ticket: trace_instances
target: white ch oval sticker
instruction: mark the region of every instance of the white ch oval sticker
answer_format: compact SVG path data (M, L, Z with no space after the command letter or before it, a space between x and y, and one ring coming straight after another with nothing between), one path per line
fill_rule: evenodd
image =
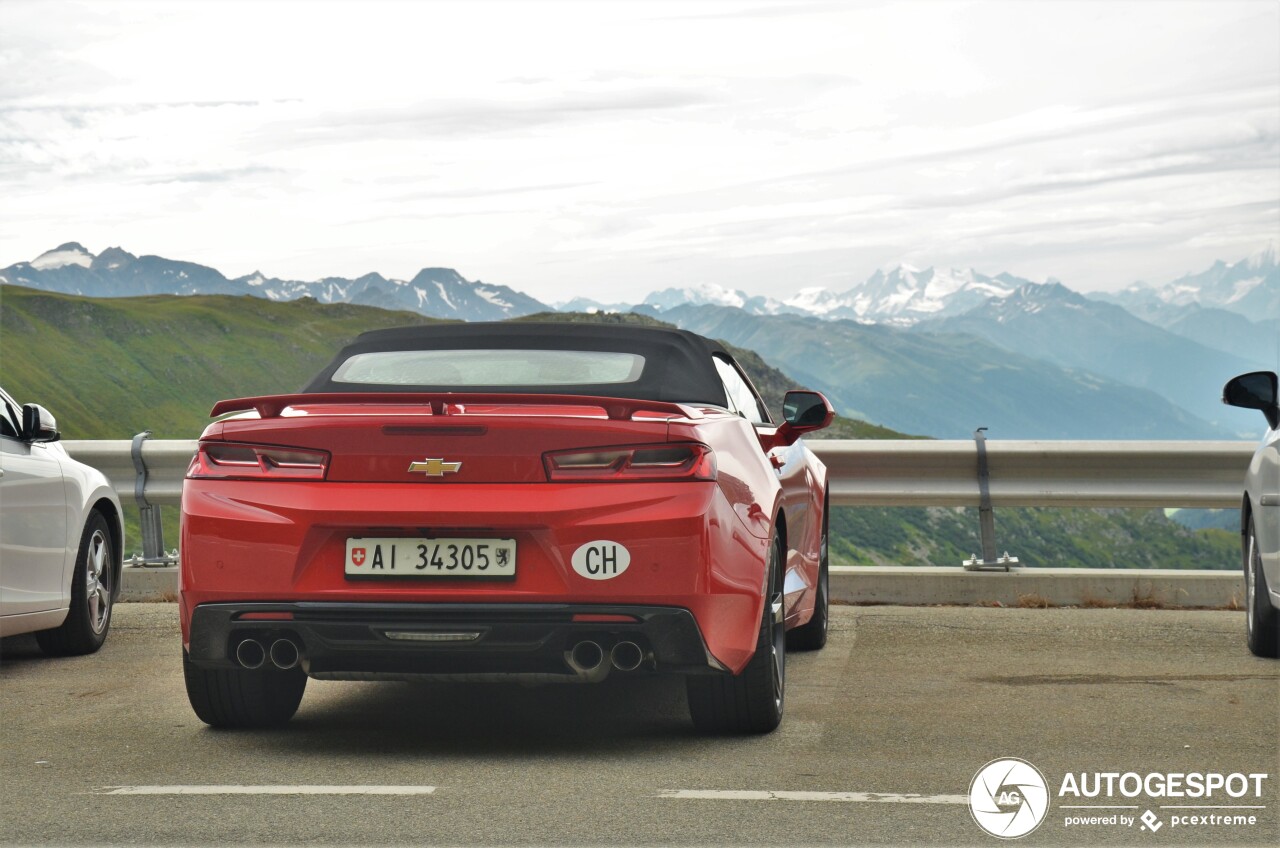
M615 542L604 540L598 540L580 546L574 553L571 560L574 570L581 576L594 580L605 580L618 576L628 568L630 561L629 551L623 546Z

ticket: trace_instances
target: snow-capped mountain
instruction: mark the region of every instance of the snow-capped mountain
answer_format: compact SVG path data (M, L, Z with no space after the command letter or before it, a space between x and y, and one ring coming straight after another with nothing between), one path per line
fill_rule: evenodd
M643 303L661 310L681 305L716 305L742 308L748 299L746 293L739 290L732 290L713 283L704 283L692 287L678 288L669 288L654 292L647 296Z
M932 267L921 270L905 264L887 272L879 270L863 284L847 292L844 297L850 300L853 313L861 321L909 325L926 318L935 318L961 314L989 299L1006 297L1019 287L1031 282L1005 274L992 277L970 269L941 269Z
M323 303L348 302L416 312L434 317L467 320L497 320L550 310L544 303L506 286L467 280L451 268L424 268L410 281L390 279L374 272L355 279L333 277L309 282L266 277L258 271L232 280L210 267L153 256L138 257L114 246L96 256L74 241L45 252L31 262L18 263L0 271L0 282L66 293L98 297L114 297L159 294L216 294L247 295L274 300L291 300L309 296Z
M81 245L75 242L70 242L42 254L30 263L32 267L38 270L49 270L56 269L71 265L87 268L91 267L95 257Z
M889 270L878 270L863 283L841 293L824 287L802 287L783 300L763 297L709 283L683 288L669 288L651 293L641 304L659 313L683 306L715 305L739 308L753 315L797 314L832 320L842 319L910 327L918 322L961 315L986 302L1004 300L1023 286L1061 286L1055 278L1038 283L1006 273L988 275L970 268L920 268L902 264ZM1116 294L1089 294L1095 300L1121 305L1137 316L1159 326L1172 326L1196 309L1225 309L1255 321L1280 318L1280 270L1274 248L1233 263L1219 261L1203 272L1187 275L1159 288L1138 283ZM1035 300L1023 297L1016 308L1023 308ZM624 305L616 304L609 309L620 310Z
M754 315L771 315L794 312L782 302L765 296L752 296L743 291L731 289L712 283L703 283L692 287L672 288L652 292L640 305L660 311L686 305L711 305L738 308Z
M553 308L557 311L569 313L569 312L593 314L598 313L623 313L631 311L633 304L619 302L615 303L605 303L585 297L576 297L566 301L552 303Z
M1280 269L1275 248L1269 248L1245 259L1229 263L1219 260L1205 271L1186 275L1160 287L1136 283L1114 294L1098 294L1097 299L1117 303L1143 319L1162 326L1167 326L1183 318L1196 307L1223 309L1255 320L1259 319L1280 318Z
M687 305L711 305L737 307L756 315L796 314L831 319L850 319L865 323L885 323L907 326L925 319L960 314L992 298L1003 298L1028 281L1005 274L991 277L971 269L919 269L905 264L888 271L879 270L862 284L842 293L819 287L806 287L784 300L750 295L713 284L705 284L688 288L670 288L650 294L643 303L660 311Z
M832 313L852 306L852 301L844 298L840 295L822 287L807 287L798 290L795 294L782 302L788 311L798 314L810 315L820 317L829 317Z

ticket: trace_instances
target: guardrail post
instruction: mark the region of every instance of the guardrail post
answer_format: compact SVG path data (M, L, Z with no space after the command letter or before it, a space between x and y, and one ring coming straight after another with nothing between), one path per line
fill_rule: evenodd
M977 449L980 502L979 510L982 557L980 561L976 555L962 562L965 570L997 570L1008 571L1010 566L1019 564L1017 557L1011 557L1007 551L1001 557L996 555L994 512L991 502L989 483L989 468L986 445L986 427L980 427L973 433Z
M134 492L135 500L140 512L140 520L143 545L143 554L141 558L134 556L130 564L155 567L177 564L177 557L166 554L164 548L161 508L160 504L150 504L145 494L148 472L142 453L143 443L151 437L151 431L146 430L133 436L131 447L131 456L136 474Z

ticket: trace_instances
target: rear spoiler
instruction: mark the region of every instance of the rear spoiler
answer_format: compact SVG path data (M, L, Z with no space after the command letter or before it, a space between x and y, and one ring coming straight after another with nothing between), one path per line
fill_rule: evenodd
M398 392L382 393L360 393L311 393L252 397L219 401L211 410L210 417L217 417L228 413L255 410L263 419L279 417L284 409L297 406L323 404L384 405L407 405L430 406L433 415L447 415L446 404L568 405L600 407L612 420L629 420L639 411L665 413L691 419L699 419L704 417L698 409L686 405L663 401L560 394L536 394L449 392L411 393Z

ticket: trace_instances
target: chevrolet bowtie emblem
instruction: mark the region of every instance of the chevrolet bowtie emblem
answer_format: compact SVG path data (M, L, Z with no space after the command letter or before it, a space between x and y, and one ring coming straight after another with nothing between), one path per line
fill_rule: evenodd
M407 471L422 473L430 477L441 477L449 473L457 473L461 467L461 462L448 462L439 458L428 458L423 461L415 461L410 463Z

